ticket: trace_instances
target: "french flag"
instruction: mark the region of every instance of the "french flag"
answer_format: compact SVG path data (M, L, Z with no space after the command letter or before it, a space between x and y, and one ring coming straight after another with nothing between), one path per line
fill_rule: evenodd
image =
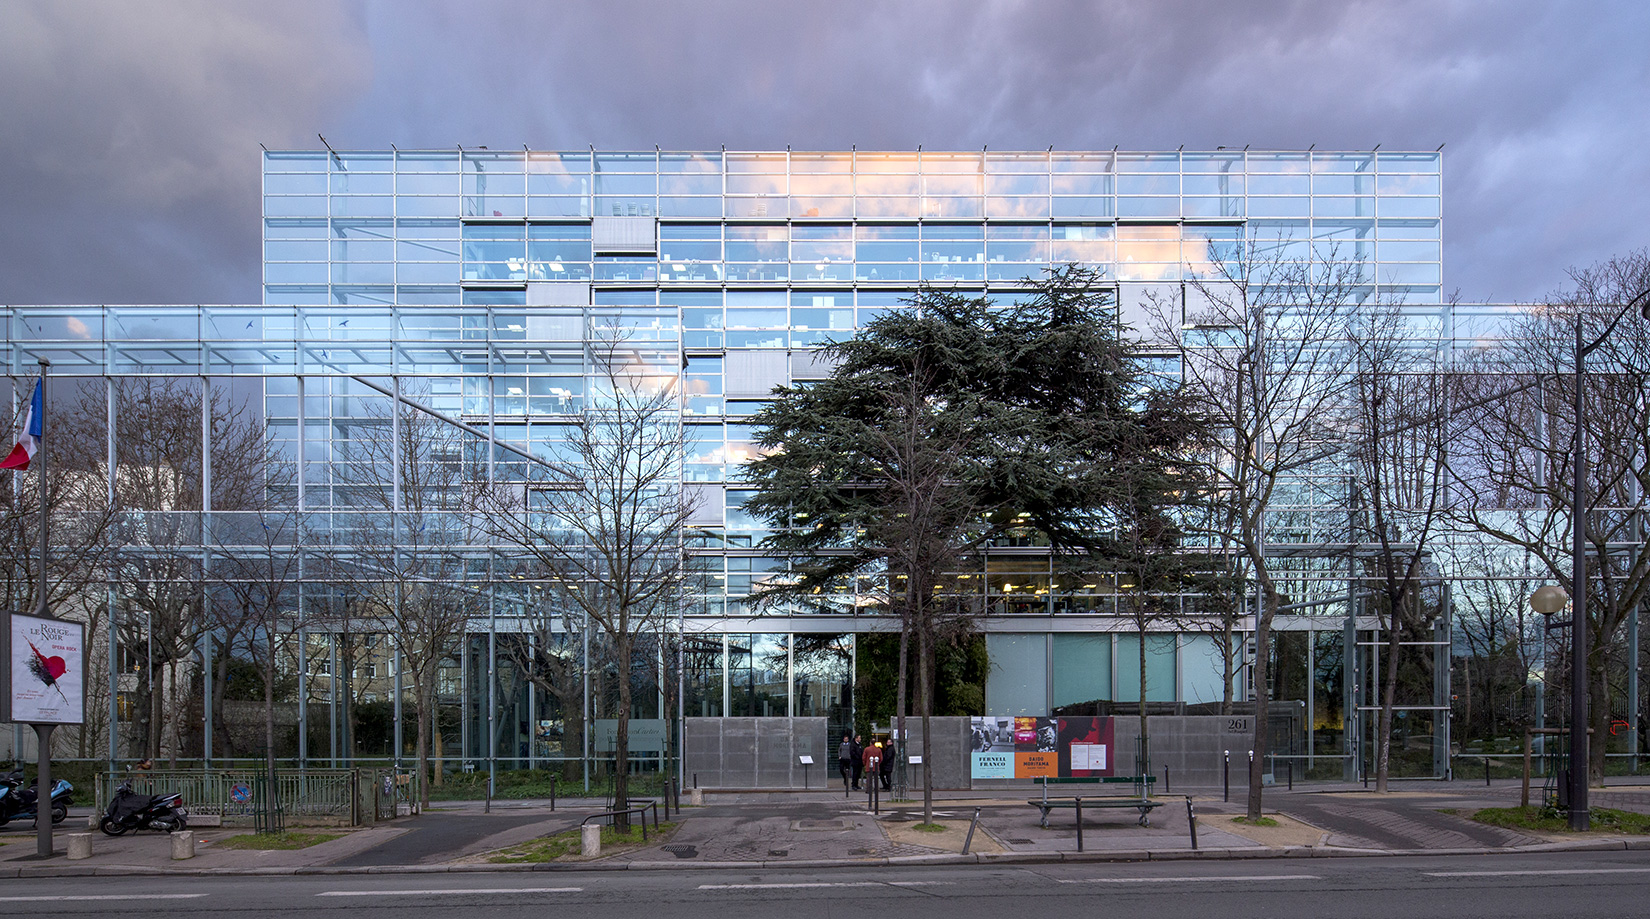
M10 453L0 464L0 469L27 469L38 448L42 434L43 402L43 380L38 380L36 384L23 427L22 435Z

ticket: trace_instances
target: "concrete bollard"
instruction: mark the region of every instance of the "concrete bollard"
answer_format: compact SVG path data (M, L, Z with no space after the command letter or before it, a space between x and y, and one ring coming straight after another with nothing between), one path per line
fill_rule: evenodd
M185 860L195 857L193 831L185 830L169 834L171 845L171 859L176 860Z
M100 814L94 813L88 816L86 827L89 830L96 830L100 828L101 818Z
M72 833L67 835L68 844L67 857L71 860L78 860L92 857L92 835L88 833Z
M599 857L601 845L601 829L599 825L586 824L581 827L581 853L583 857Z
M698 788L691 788L689 794L689 806L703 806L704 802L703 797L703 790Z

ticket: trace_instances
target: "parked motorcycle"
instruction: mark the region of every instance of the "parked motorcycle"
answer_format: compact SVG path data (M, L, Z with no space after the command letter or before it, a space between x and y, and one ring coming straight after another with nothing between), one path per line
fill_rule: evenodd
M13 820L37 820L38 790L35 786L23 787L23 772L18 771L0 776L0 827ZM53 824L57 824L66 819L68 808L72 803L73 785L65 780L60 779L53 784L49 807Z
M187 828L187 815L181 795L177 793L162 795L142 795L133 792L129 780L118 787L99 825L102 832L110 836L120 836L131 831L151 828L165 832L179 831Z

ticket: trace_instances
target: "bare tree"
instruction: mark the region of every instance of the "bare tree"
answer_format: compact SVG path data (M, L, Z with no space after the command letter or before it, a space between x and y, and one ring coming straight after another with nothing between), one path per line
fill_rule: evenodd
M1260 594L1253 627L1255 671L1252 675L1255 720L1247 805L1249 818L1261 817L1263 775L1269 742L1271 626L1283 599L1275 558L1268 548L1279 487L1337 457L1347 425L1353 374L1345 354L1347 315L1367 287L1366 268L1357 258L1343 258L1336 246L1325 246L1317 261L1294 261L1298 241L1251 239L1213 242L1187 269L1192 276L1181 292L1154 291L1147 296L1147 324L1155 342L1173 347L1181 358L1184 385L1213 427L1223 433L1208 457L1208 474L1229 510L1229 531Z
M83 622L93 646L107 633L107 568L111 552L109 529L116 515L109 494L106 458L107 412L102 383L59 378L48 381L46 396L50 418L46 490L51 545L47 578L47 606L57 616ZM31 611L36 605L40 511L40 462L6 477L0 493L0 551L8 562L0 567L0 608ZM75 734L76 756L90 756L93 739L103 730L108 701L102 680L90 680L87 686L86 720ZM28 406L30 390L17 391L15 416L7 432L19 429Z
M190 662L209 623L204 615L207 510L234 510L262 506L261 478L271 461L263 429L246 406L233 404L225 390L175 378L140 377L121 380L115 387L114 437L116 466L114 486L118 515L110 536L119 548L113 575L127 615L120 625L120 638L129 646L147 648L148 662L139 685L147 700L148 722L142 753L151 759L166 753L175 764L182 743L181 726Z
M1377 731L1375 765L1377 792L1388 791L1394 709L1405 640L1426 637L1444 611L1442 604L1427 597L1425 587L1438 582L1438 570L1432 559L1435 539L1442 535L1450 475L1447 462L1450 424L1447 354L1440 341L1417 341L1402 308L1379 304L1365 306L1348 328L1349 351L1356 368L1352 390L1360 439L1352 451L1353 545L1359 560L1369 568L1368 583L1379 602L1372 603L1386 636Z
M1578 431L1590 460L1586 483L1585 539L1589 580L1586 616L1593 639L1586 662L1590 726L1596 739L1606 738L1613 711L1612 660L1631 611L1645 600L1650 584L1650 540L1646 539L1645 496L1650 486L1650 405L1644 395L1650 384L1650 326L1634 315L1610 328L1623 306L1650 286L1650 252L1639 250L1571 273L1572 288L1527 311L1509 332L1509 347L1485 351L1474 360L1475 374L1462 374L1462 386L1489 393L1507 391L1507 397L1477 403L1459 444L1464 524L1533 557L1551 580L1567 584L1571 577L1571 494L1577 433L1572 405L1577 382L1573 364L1578 323L1583 339L1600 341L1589 360L1584 393L1587 413ZM1606 743L1589 744L1589 780L1602 781Z
M499 539L520 548L534 570L543 575L550 602L531 609L533 617L565 616L597 627L611 647L618 698L614 782L616 811L626 808L633 662L640 637L666 631L677 614L689 576L680 539L693 511L680 482L684 451L676 351L630 340L616 327L596 326L586 355L591 374L584 411L566 425L566 458L535 466L525 481L502 483L485 492L481 522ZM628 827L628 818L620 815L617 824Z
M220 648L215 711L222 711L230 655L246 652L261 677L264 704L263 723L265 763L273 784L276 743L275 693L281 663L293 656L289 650L300 624L297 590L304 571L301 546L308 534L300 511L265 508L235 514L231 520L221 521L213 535L216 543L210 574L215 590L212 605L215 638Z
M428 805L430 781L440 782L440 771L431 774L432 736L438 736L437 676L441 665L458 651L458 643L470 619L485 608L485 596L471 581L474 515L470 513L476 465L466 459L467 433L407 402L396 401L380 406L374 402L334 447L342 453L334 458L337 500L361 510L356 529L333 528L330 564L332 579L348 594L327 627L349 632L365 621L392 635L400 652L403 670L412 677L417 724L416 749L423 805Z

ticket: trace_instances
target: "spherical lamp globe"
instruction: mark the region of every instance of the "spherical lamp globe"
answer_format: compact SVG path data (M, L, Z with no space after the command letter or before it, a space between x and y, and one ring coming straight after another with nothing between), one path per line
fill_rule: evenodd
M1536 590L1529 599L1530 606L1536 611L1548 617L1564 610L1569 600L1568 594L1562 587L1555 585L1544 585Z

